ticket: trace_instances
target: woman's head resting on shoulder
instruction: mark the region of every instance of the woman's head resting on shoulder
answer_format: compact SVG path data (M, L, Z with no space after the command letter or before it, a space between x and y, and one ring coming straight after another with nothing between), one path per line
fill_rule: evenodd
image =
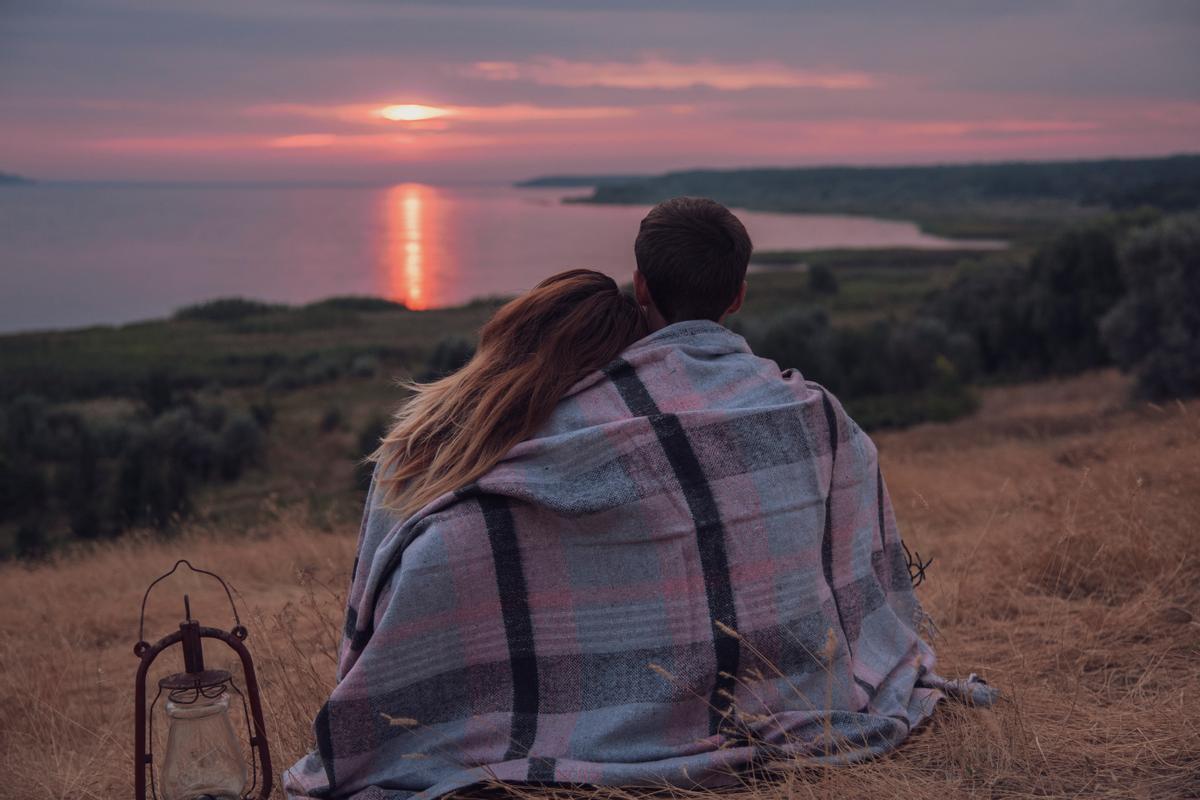
M414 395L399 409L393 426L371 458L380 464L378 494L383 505L410 515L443 494L469 484L489 471L512 447L534 434L574 383L612 361L621 351L648 333L646 317L632 296L622 292L613 279L594 270L576 269L556 274L499 309L481 330L477 352L462 369L433 383L408 385Z

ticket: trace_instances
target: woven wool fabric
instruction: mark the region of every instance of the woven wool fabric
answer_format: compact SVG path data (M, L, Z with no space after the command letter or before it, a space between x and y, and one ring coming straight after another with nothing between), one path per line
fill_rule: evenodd
M538 435L519 445L483 478L402 520L369 497L350 592L336 687L314 722L317 749L283 775L288 797L431 798L482 780L703 787L728 782L739 767L795 755L842 763L877 755L897 746L947 692L987 703L990 691L974 682L947 682L932 673L934 653L918 634L920 613L874 445L823 388L752 354L743 339L714 322L674 324L634 344L616 362L576 384Z

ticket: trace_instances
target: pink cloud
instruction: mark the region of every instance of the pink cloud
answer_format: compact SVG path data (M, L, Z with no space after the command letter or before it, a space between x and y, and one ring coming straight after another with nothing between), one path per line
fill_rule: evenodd
M602 87L632 89L681 89L702 86L724 91L733 91L757 88L791 89L856 90L876 87L880 82L876 77L860 71L796 69L771 61L725 62L707 60L680 62L651 58L635 62L593 62L545 57L523 62L495 61L477 62L464 71L468 76L499 81L526 81L546 85L569 87Z
M373 104L326 105L282 104L258 106L245 110L248 115L261 116L315 118L370 125L434 130L443 129L455 121L476 122L534 122L560 120L588 120L627 117L635 113L633 108L614 106L578 106L558 107L519 103L489 106L453 105L429 103L423 104L443 112L435 118L406 121L391 120L380 112L393 104L385 101Z

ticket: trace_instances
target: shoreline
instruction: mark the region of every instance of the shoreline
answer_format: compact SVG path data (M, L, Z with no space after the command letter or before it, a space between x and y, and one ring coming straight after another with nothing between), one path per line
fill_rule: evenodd
M164 315L141 317L127 321L85 323L61 327L31 328L0 332L0 341L32 336L75 335L89 331L113 331L148 325L187 321L178 316L189 309L220 301L238 301L262 306L261 313L312 313L341 304L372 303L380 310L419 315L469 312L486 306L497 306L515 297L518 293L503 295L481 295L456 304L411 310L400 301L374 294L335 295L317 298L307 302L291 303L244 295L220 295L204 298L173 309ZM977 240L975 245L928 247L850 247L766 250L754 253L750 263L750 274L774 273L799 270L812 262L829 264L835 267L859 262L875 265L888 255L899 261L908 261L913 255L929 257L939 262L953 257L961 260L1003 252L1013 247L1011 242Z

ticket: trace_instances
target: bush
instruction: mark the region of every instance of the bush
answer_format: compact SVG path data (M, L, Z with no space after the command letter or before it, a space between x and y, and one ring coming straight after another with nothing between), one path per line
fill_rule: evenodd
M773 360L783 368L798 368L804 376L832 387L840 385L843 375L835 353L834 335L826 310L818 308L798 308L773 317L758 325L747 324L746 335L754 352L759 356Z
M28 458L35 458L41 455L45 444L50 438L47 420L50 408L44 399L37 395L27 394L16 398L5 408L3 439L6 449L11 453L19 453Z
M160 530L166 529L175 519L187 512L190 501L186 477L182 468L160 449L151 432L133 440L118 460L116 472L116 484L110 514L121 529L144 523L152 525Z
M1128 293L1104 318L1101 327L1105 343L1119 365L1135 375L1139 394L1154 399L1185 397L1200 393L1200 213L1168 218L1150 227L1134 232L1121 248L1120 259Z
M1136 278L1124 274L1118 255L1120 243L1129 231L1154 219L1155 214L1138 212L1114 216L1063 232L1037 249L1027 263L1004 261L986 263L964 274L928 303L924 313L941 318L950 330L968 335L976 345L981 373L1005 378L1028 379L1054 375L1069 374L1110 363L1109 349L1101 338L1100 321L1126 295L1126 282Z
M1029 323L1035 336L1040 340L1042 367L1051 374L1072 373L1108 363L1108 354L1100 339L1099 321L1123 294L1125 289L1117 254L1119 227L1109 221L1065 232L1035 252L1030 265L1028 280Z
M425 370L418 376L418 380L425 382L436 380L449 374L461 368L472 358L475 352L475 344L470 340L461 336L452 336L439 339L426 363Z
M11 519L35 513L45 508L49 494L47 481L44 471L34 460L15 452L0 452L0 520Z
M797 367L807 379L815 380L840 397L862 427L891 427L909 425L922 421L951 419L974 410L977 401L964 379L974 368L976 356L972 342L965 336L951 333L941 320L924 317L902 323L882 321L860 328L840 329L831 327L827 314L822 309L799 309L783 313L756 326L749 326L748 337L756 354L775 360L782 368Z
M157 416L165 411L173 405L175 401L174 387L169 373L164 369L156 369L150 371L137 386L138 394L151 416Z
M1021 263L1009 261L992 261L959 276L950 287L926 305L925 313L942 320L948 328L972 343L979 371L984 374L1017 377L1033 377L1044 370L1042 355L1044 345L1040 334L1032 330L1030 306L1025 294L1028 286L1027 267Z
M336 406L331 406L325 410L318 425L319 431L324 434L330 433L342 427L344 423L344 415L341 409Z
M49 550L48 539L44 526L40 518L30 518L20 524L16 531L14 543L15 552L18 558L27 559L43 558Z
M810 268L808 274L808 286L811 292L818 294L831 295L838 293L839 288L837 278L829 267L821 265L817 265Z
M156 419L150 428L150 441L153 447L161 453L184 473L206 479L212 475L218 465L221 445L213 431L200 424L191 410L187 408L176 408Z
M331 353L310 354L271 373L265 383L266 389L270 392L295 390L301 388L335 381L345 373L347 366L343 358Z
M375 296L351 296L338 296L311 303L304 308L326 308L347 311L366 312L389 311L404 311L408 308L402 303Z
M250 409L251 414L262 430L269 430L274 420L276 413L276 408L268 399L261 402L251 404Z
M236 297L220 298L180 308L172 316L179 320L195 320L215 322L239 321L251 317L287 309L284 305L267 303Z
M61 465L56 473L55 490L59 506L67 512L69 527L75 536L88 539L100 537L104 527L101 519L100 502L104 490L99 448L96 437L86 425L80 425L73 455Z
M354 357L350 364L350 372L354 377L361 378L372 378L376 376L380 367L379 359L373 355L367 354L361 354Z
M265 436L252 415L246 412L238 412L231 415L220 433L218 456L221 477L228 481L237 479L247 467L261 463L265 450Z

